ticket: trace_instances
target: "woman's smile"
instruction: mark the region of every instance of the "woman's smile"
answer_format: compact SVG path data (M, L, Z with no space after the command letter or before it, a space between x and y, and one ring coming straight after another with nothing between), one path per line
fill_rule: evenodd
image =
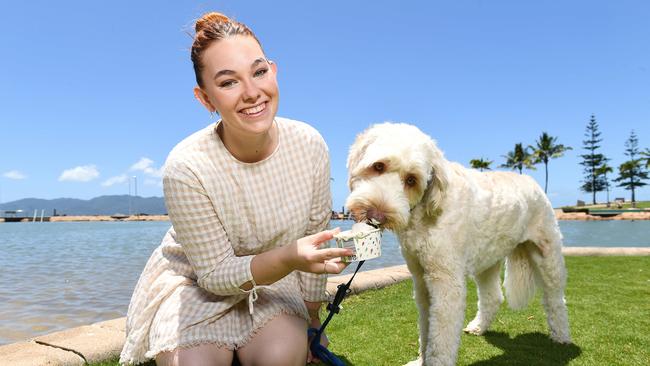
M239 113L240 114L244 116L244 118L250 119L253 118L257 118L264 115L267 109L267 102L263 102L254 106L245 108L240 110Z

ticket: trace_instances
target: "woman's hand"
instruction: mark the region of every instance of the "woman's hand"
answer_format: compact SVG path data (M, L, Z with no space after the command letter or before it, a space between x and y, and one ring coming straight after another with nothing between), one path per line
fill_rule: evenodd
M320 343L323 347L327 348L329 345L329 340L327 336L325 331L323 331L322 335L321 333ZM311 350L308 350L307 364L308 363L317 363L322 362L316 356L312 355ZM319 319L312 319L310 323L310 328L320 329L321 323ZM311 344L312 338L308 339L309 344Z
M313 328L317 330L321 328L320 314L321 302L311 302L305 301L305 305L308 311L310 319L309 328ZM312 355L311 350L309 350L308 353L307 363L317 363L321 361L318 358ZM329 344L329 340L324 331L321 336L320 344L327 348ZM309 338L309 344L311 344L312 338Z
M321 244L333 238L334 235L341 231L338 227L334 229L322 231L318 233L304 237L287 246L288 253L287 258L290 266L295 269L300 271L320 274L326 273L337 274L344 270L348 264L340 261L340 257L345 256L350 256L354 254L353 250L341 248L330 248L318 249Z
M329 273L337 274L347 267L347 263L341 262L340 257L353 255L354 251L350 249L336 248L330 248L318 249L321 244L333 238L340 230L337 228L332 230L327 230L301 238L295 242L255 255L251 262L251 272L256 284L263 285L274 283L295 270L319 274ZM253 286L250 280L239 287L248 292Z

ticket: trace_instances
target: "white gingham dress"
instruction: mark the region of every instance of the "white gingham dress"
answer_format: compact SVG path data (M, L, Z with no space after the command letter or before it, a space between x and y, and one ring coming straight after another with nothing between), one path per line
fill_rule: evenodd
M257 163L244 163L234 158L224 146L213 124L195 133L178 144L171 152L165 165L163 180L165 199L172 226L148 261L135 288L128 310L126 328L127 338L119 360L123 364L137 364L153 358L160 352L207 343L235 349L245 345L258 329L278 314L293 314L309 319L303 300L317 302L327 300L325 276L296 271L270 286L257 286L248 293L240 289L240 285L253 280L249 264L254 255L292 242L304 236L326 229L331 213L330 176L329 156L325 142L315 129L304 123L282 118L275 118L280 131L277 149L267 158Z

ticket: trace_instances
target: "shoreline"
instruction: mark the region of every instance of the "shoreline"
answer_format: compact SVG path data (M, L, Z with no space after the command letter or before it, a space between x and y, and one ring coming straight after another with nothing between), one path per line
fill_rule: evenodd
M87 215L83 216L58 216L50 217L50 222L59 222L82 221L169 221L168 215L133 215L122 217L118 217L106 215Z
M582 212L563 212L562 209L554 209L555 215L557 220L570 221L595 221L618 220L650 220L650 211L636 212L623 212L619 214L607 217L598 216L592 215Z
M45 219L44 222L87 222L110 221L169 221L168 215L133 215L129 216L105 215L84 215L74 216L52 216ZM555 215L557 220L570 221L596 221L619 220L650 220L650 211L642 212L624 212L613 216L605 217L592 215L582 212L574 212L566 213L559 209L554 209ZM26 217L16 222L32 222L32 218ZM0 223L5 222L4 218L0 218ZM341 219L332 219L334 222ZM35 222L39 222L38 216Z
M52 216L43 218L43 222L88 222L111 221L169 221L168 215L114 215L81 215L75 216L71 215L69 216ZM32 222L34 218L28 217L24 217L19 219L11 218L13 222ZM5 222L5 218L0 218L0 223ZM40 217L36 217L36 223L40 222Z
M125 334L126 317L114 319L67 329L0 346L0 360L16 366L41 365L80 366L105 361L119 356L126 338ZM370 289L380 289L403 281L412 278L405 265L399 265L373 270L359 272L350 288L352 294L357 294ZM336 294L338 285L348 281L351 274L328 277L327 291L331 298Z

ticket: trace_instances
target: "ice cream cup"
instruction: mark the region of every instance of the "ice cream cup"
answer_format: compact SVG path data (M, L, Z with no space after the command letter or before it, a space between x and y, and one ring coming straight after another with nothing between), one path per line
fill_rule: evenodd
M354 250L356 254L349 256L341 257L342 261L347 262L351 262L372 259L381 256L381 244L382 232L380 229L370 227L370 229L357 232L350 230L344 231L334 236L336 240L337 247L342 248L349 248Z

